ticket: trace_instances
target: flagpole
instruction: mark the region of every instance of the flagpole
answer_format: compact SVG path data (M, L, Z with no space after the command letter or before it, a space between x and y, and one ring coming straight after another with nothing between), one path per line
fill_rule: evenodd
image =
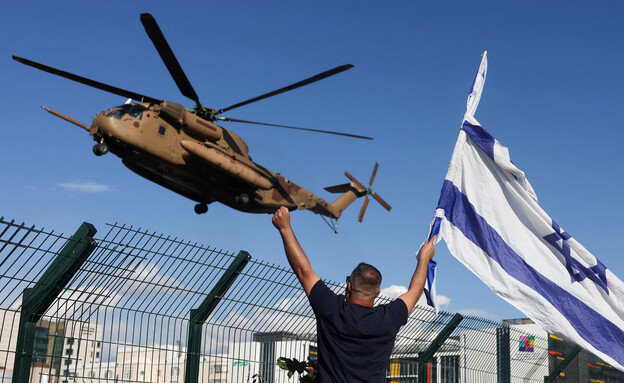
M467 100L466 112L464 118L473 118L480 101L486 78L488 65L487 56L487 51L484 51L481 57L481 61L476 75L470 90ZM424 292L428 305L434 308L437 314L439 308L437 303L436 294L435 277L436 273L437 261L431 260L428 266L427 278L425 286ZM436 209L433 220L430 224L429 230L427 236L427 241L431 240L432 237L437 235L434 245L438 243L442 237L438 235L440 230L441 222L444 215L444 211L440 209Z

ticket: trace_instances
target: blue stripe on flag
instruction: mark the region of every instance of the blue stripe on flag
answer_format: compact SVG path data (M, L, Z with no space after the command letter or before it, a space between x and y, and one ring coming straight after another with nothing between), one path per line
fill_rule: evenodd
M467 121L464 121L462 128L473 140L490 158L494 160L494 150L495 138L483 128L481 126L472 124Z
M624 364L624 331L571 294L563 288L542 275L511 249L495 230L476 211L466 196L449 180L445 179L438 208L444 209L447 220L460 230L464 236L480 248L491 258L499 264L507 274L531 288L543 297L566 318L580 336L599 350L610 356L620 364Z

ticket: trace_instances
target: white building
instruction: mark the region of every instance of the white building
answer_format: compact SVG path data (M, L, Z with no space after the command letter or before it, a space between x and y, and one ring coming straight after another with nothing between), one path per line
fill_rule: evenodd
M40 320L36 325L34 337L33 352L30 380L33 383L57 383L52 377L57 375L61 376L59 383L67 382L75 373L78 365L99 363L101 350L102 326L88 322L70 320L57 322L46 320ZM1 330L0 335L0 382L9 381L13 374L15 359L15 353L20 317L19 311L7 309L0 309Z
M295 334L283 332L269 332L265 333L255 333L251 342L230 343L227 358L230 364L226 382L214 382L218 383L234 383L252 381L254 376L259 376L261 382L267 381L272 383L285 382L293 383L298 381L298 377L288 378L288 373L277 366L277 358L282 357L303 361L307 361L309 356L315 360L317 353L315 334Z
M78 366L74 377L76 381L80 382L86 379L93 378L100 382L138 381L148 383L183 383L185 379L187 348L178 346L153 344L151 345L127 345L118 347L115 361ZM211 355L212 356L201 356L199 368L199 381L213 383L227 383L228 365L227 356Z

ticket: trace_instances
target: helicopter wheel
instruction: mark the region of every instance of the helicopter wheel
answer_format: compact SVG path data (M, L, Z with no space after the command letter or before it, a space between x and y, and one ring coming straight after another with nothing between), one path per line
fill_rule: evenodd
M95 155L100 156L107 154L109 152L109 148L107 144L105 143L99 143L93 146L93 151Z
M199 203L194 206L194 210L196 214L201 215L199 214L204 214L208 211L208 207L207 204L203 203Z
M250 202L250 198L248 194L244 193L243 193L236 197L236 200L237 202L245 205L249 203Z

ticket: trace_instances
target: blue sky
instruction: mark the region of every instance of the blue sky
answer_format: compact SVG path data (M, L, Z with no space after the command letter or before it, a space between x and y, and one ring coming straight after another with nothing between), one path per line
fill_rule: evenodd
M483 50L488 50L489 71L476 119L510 150L512 161L527 174L546 212L617 275L624 275L619 238L624 236L621 165L624 161L621 105L624 100L624 5L614 1L595 3L575 1L528 2L320 1L126 2L3 2L0 8L0 68L4 79L0 97L2 106L0 216L70 234L85 220L94 224L103 235L106 222L119 222L232 251L246 249L255 258L286 265L280 241L267 215L245 214L214 203L202 217L193 214L194 203L133 174L113 155L95 157L91 150L93 142L84 131L39 109L41 104L88 124L96 114L126 100L16 63L9 57L18 55L132 91L192 106L179 92L139 21L140 12L152 12L204 105L225 107L349 62L356 68L322 81L230 112L231 117L374 136L373 142L230 123L222 125L246 139L253 159L331 202L335 196L324 191L323 187L345 182L344 170L366 183L376 160L381 165L373 189L394 207L390 214L372 202L362 224L355 219L361 202L356 202L339 220L339 234L334 234L318 216L306 211L293 212L293 227L319 275L340 282L360 260L377 265L384 275L383 287L407 285L415 266L414 254L424 237L435 206L465 108L466 98ZM439 245L436 256L439 266L438 292L448 298L447 310L499 319L524 316L493 293Z

